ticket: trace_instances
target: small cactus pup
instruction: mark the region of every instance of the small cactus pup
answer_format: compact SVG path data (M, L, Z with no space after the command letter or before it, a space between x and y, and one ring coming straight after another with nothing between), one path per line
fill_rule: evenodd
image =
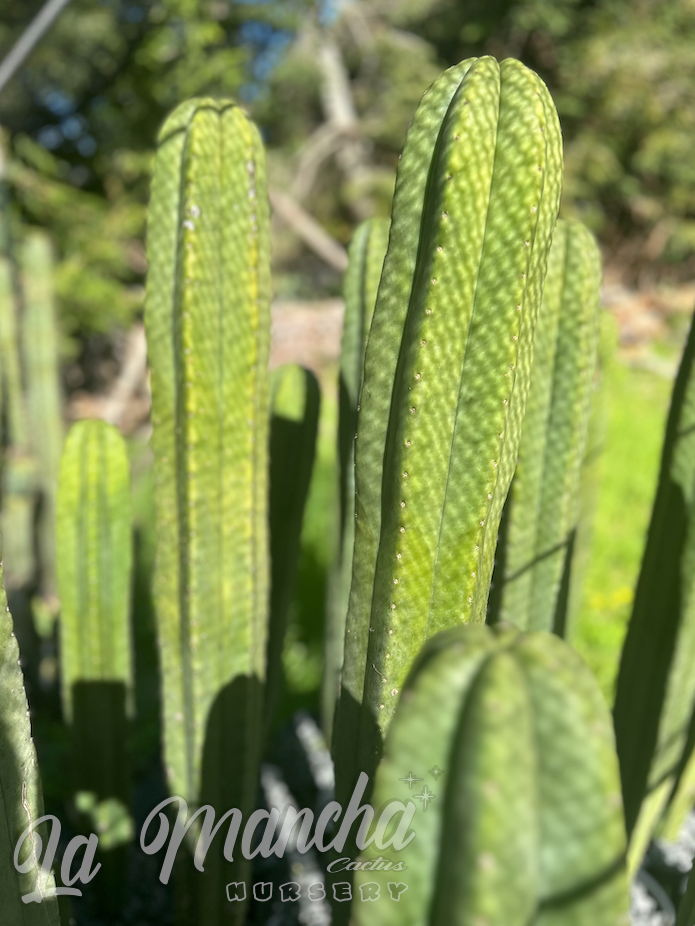
M36 840L21 835L44 814L42 791L34 744L32 740L27 700L19 660L19 652L2 582L2 572L0 567L0 790L2 805L0 832L0 851L4 860L0 871L0 892L3 926L60 926L57 900L54 895L55 883L52 873L44 872L36 855ZM41 837L44 850L48 844L46 827L41 823L34 831ZM19 843L17 860L19 871L14 863L14 855ZM26 901L33 894L38 903Z
M452 624L484 621L500 516L515 466L532 360L533 334L560 195L562 155L558 117L547 89L538 76L516 60L470 59L446 71L425 94L408 132L397 175L389 243L367 346L355 452L356 532L340 696L333 739L340 800L352 792L359 770L372 771L409 666L428 637Z
M619 773L610 714L592 673L573 650L557 636L543 632L521 633L509 625L493 629L471 625L448 629L427 642L412 669L388 733L371 804L382 809L391 801L400 802L389 829L370 831L362 858L366 870L356 870L352 913L355 926L424 926L431 923L484 924L491 926L626 926L629 922L625 861L626 839L621 800ZM388 845L410 811L410 842L399 850ZM383 857L403 863L402 871L384 870Z
M145 319L151 372L155 510L157 543L153 589L161 659L165 765L171 792L185 799L191 808L201 804L249 813L255 803L263 725L263 706L269 602L268 508L268 363L270 326L269 212L264 153L258 130L239 107L224 100L196 99L181 105L168 117L160 133L149 208L147 247L149 265ZM197 919L209 926L244 918L244 905L227 903L224 884L245 879L249 865L238 852L230 865L213 848L206 859Z
M265 703L266 731L270 728L279 696L283 688L282 653L288 615L295 589L302 523L315 454L320 402L319 385L313 373L295 364L287 364L275 370L271 376L270 395L271 418L270 425L270 498L269 507L270 529L271 587Z
M339 527L338 562L330 583L324 646L324 674L322 686L322 721L325 737L330 740L344 649L345 623L348 605L355 531L354 520L354 442L357 423L357 414L367 338L375 306L378 287L388 242L389 220L381 218L371 218L360 224L355 231L348 252L348 267L344 282L345 309L340 360L338 442L340 520Z
M132 554L129 463L125 444L118 430L102 421L86 420L74 424L66 441L61 463L57 502L58 578L61 607L60 628L60 648L63 712L72 732L76 807L90 819L90 826L100 833L100 847L109 851L133 838L133 825L129 813L129 795L126 750L126 715L132 715L133 683L130 620L131 573Z
M695 704L695 568L695 327L692 323L676 379L666 428L659 479L631 616L621 658L614 708L617 747L620 760L627 828L630 839L630 869L637 869L651 834L671 794L678 773L685 761L689 727Z
M542 305L536 330L530 390L522 430L518 460L505 513L505 551L497 550L505 564L500 617L524 630L549 630L565 636L570 572L578 521L581 468L586 448L598 346L600 257L593 235L580 223L558 220L554 233L543 291Z

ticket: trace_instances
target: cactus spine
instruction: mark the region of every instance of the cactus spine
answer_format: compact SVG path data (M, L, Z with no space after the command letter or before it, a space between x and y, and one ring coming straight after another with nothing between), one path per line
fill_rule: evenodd
M354 442L357 423L357 408L362 380L365 348L376 301L377 291L388 242L389 222L385 219L369 219L356 228L348 253L349 261L344 283L345 307L339 377L338 461L339 467L340 531L337 569L332 577L325 632L324 659L324 675L322 687L322 712L324 733L329 742L344 650L345 622L348 605L355 531L354 518Z
M559 221L555 229L543 292L543 301L537 327L531 383L518 457L507 513L505 567L501 617L524 630L552 630L564 636L567 602L560 593L563 575L569 572L578 519L581 467L586 447L598 342L600 256L592 235L579 223Z
M7 926L60 926L57 900L51 896L55 879L42 871L35 856L32 864L32 839L24 840L18 860L25 872L18 872L12 861L18 840L27 827L43 815L43 802L41 784L31 732L28 707L19 660L19 653L2 581L2 572L0 567L0 790L4 810L0 816L0 850L3 860L0 876L0 894L3 924ZM34 892L44 899L39 903L25 903L21 898ZM46 829L41 825L36 830L46 847Z
M314 460L320 401L319 383L311 372L293 364L288 364L274 371L271 380L270 470L270 509L271 599L267 662L267 681L265 705L266 730L272 722L272 717L282 685L282 651L289 611L294 593L304 508L309 487Z
M614 709L617 746L620 760L628 835L631 839L630 867L636 869L651 833L673 788L674 780L684 758L690 720L695 704L695 594L695 327L692 323L675 384L665 434L660 474L631 617L621 659Z
M409 667L427 637L454 623L484 620L499 519L515 465L532 359L532 338L560 195L562 155L557 115L544 83L531 71L510 58L500 64L488 57L464 62L442 75L425 95L409 131L398 172L389 245L368 342L356 444L356 534L341 690L334 740L340 795L353 788L356 769L372 769L379 750L379 732L386 729Z
M268 365L270 300L269 219L264 154L258 131L239 108L228 102L203 99L181 104L166 121L160 133L149 215L146 323L151 370L157 547L154 588L162 666L165 762L171 791L190 802L249 811L255 799L262 726L262 686L265 674L269 587L267 520ZM222 884L201 893L201 917L212 925L227 903ZM223 875L229 879L244 877L245 863L239 856Z
M621 808L619 774L610 715L593 676L580 659L561 639L546 633L520 634L511 627L494 632L484 626L453 627L428 642L414 665L387 736L383 758L377 773L372 803L376 808L395 798L412 804L426 789L434 797L425 812L421 803L410 828L417 836L397 855L408 867L407 888L396 905L389 897L386 882L400 879L393 871L357 871L357 889L371 881L381 885L381 898L371 903L355 903L353 913L357 926L419 926L430 923L485 923L489 926L561 926L610 926L627 921L628 895L625 873L625 832ZM420 779L417 796L402 778L408 772ZM363 854L366 859L377 858L381 847L373 843Z

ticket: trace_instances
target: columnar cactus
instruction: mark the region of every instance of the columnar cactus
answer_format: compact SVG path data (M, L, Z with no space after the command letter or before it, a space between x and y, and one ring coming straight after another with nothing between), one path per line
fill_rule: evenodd
M0 852L4 861L0 870L0 897L2 901L2 922L8 926L60 926L57 900L52 895L55 885L53 875L42 871L34 851L36 844L31 838L24 839L17 858L21 871L16 870L13 860L16 846L27 827L43 816L43 802L41 784L31 732L28 709L17 644L2 582L2 572L0 567L0 791L2 803L0 830ZM36 831L46 847L46 828L41 824ZM33 894L39 903L27 903L24 899Z
M666 428L659 481L628 630L622 653L614 709L617 747L620 760L627 826L631 841L631 868L637 868L651 833L667 801L684 758L690 720L695 704L695 587L695 325L691 328L675 384Z
M367 870L357 870L353 914L356 926L423 926L430 923L485 924L489 926L565 926L616 926L628 923L628 894L625 873L625 829L622 814L619 773L610 715L594 677L574 651L556 636L545 633L520 634L516 629L469 626L446 630L427 643L406 681L377 773L372 805L381 808L391 799L418 806L409 829L415 836L404 848L385 852L375 839L363 854ZM401 873L369 866L380 855L399 860L407 868ZM381 895L371 903L359 902L360 893L377 894ZM400 894L397 904L387 886L390 881Z
M60 634L61 676L63 709L68 724L74 720L74 688L82 683L97 682L118 683L122 688L124 709L127 699L132 707L132 665L130 619L130 585L132 556L129 463L123 439L114 427L101 421L87 420L73 426L66 441L61 463L57 505L58 577L61 606Z
M569 571L578 521L581 468L585 453L597 356L599 308L600 256L593 237L582 224L559 221L554 231L535 342L533 369L516 470L505 515L509 522L505 527L506 548L501 554L505 565L500 619L511 621L523 630L552 630L565 636L567 597L560 594L564 574Z
M270 467L270 540L271 574L270 622L268 635L267 678L265 705L266 729L272 722L272 716L282 685L282 652L289 610L294 593L304 507L309 488L315 453L320 401L319 383L311 372L293 364L288 364L273 372L271 383Z
M339 377L338 461L339 467L340 533L336 568L332 577L326 618L324 654L324 675L322 689L322 720L325 736L330 738L344 650L345 622L348 605L355 531L354 518L354 446L359 396L362 380L365 348L376 301L377 291L388 242L389 222L385 219L368 219L355 230L348 252L349 261L343 287L345 306Z
M560 132L555 108L541 79L517 61L467 60L444 73L426 93L410 127L397 177L390 238L367 348L356 444L356 535L340 699L333 741L341 796L351 790L358 769L371 770L378 756L380 734L388 725L408 669L425 640L440 629L458 623L484 621L500 515L515 466L532 360L532 343L550 242L558 211L562 163Z
M58 334L53 286L53 259L49 240L43 233L31 233L22 247L22 287L24 303L21 328L22 355L26 380L26 404L31 431L30 440L37 467L37 485L41 499L38 528L38 546L40 561L40 590L49 609L56 595L55 560L55 498L63 440L62 400L58 363Z
M11 263L8 257L0 255L0 355L6 427L5 436L6 448L2 474L2 511L0 521L2 527L5 582L9 590L25 586L33 580L35 571L33 530L36 482L36 467L29 445L29 424L23 387L17 319L18 315Z
M160 134L149 210L146 324L152 380L152 409L157 547L154 586L163 684L164 754L170 790L188 801L248 812L255 800L261 736L269 601L267 444L268 440L268 364L270 317L269 217L263 147L257 129L237 106L225 101L202 99L181 104L166 121ZM213 926L227 904L222 883L201 893L200 919ZM224 874L228 881L243 878L246 864L239 853ZM242 916L242 904L234 905L234 916ZM205 869L215 871L215 862L209 857Z

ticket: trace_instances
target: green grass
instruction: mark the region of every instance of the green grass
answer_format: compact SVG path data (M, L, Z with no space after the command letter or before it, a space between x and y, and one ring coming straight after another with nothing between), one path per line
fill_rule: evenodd
M608 702L612 704L621 648L629 617L657 480L666 418L673 383L670 379L645 370L631 368L617 359L610 369L607 392L608 408L608 426L600 476L600 484L591 552L573 643L595 673Z

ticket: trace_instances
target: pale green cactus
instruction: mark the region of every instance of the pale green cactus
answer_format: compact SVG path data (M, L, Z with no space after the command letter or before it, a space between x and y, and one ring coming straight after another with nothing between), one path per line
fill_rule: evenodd
M263 147L257 130L239 107L225 101L202 99L180 105L167 120L160 133L149 211L146 325L151 376L157 549L154 586L162 676L165 766L171 791L195 805L201 802L248 813L255 803L261 739L269 604L268 519L268 364L270 314L269 216ZM249 866L238 853L232 866L211 853L204 868L212 880L200 893L199 920L211 926L229 916L223 880L242 880ZM233 918L243 917L243 904L234 905Z
M500 619L510 621L523 630L552 630L565 636L568 596L561 594L570 570L579 515L581 469L586 449L598 345L600 257L595 241L583 224L559 221L555 227L535 340L533 369L516 470L505 512L505 551L499 551L504 563L503 583Z
M446 630L425 645L407 680L388 734L371 804L378 809L397 799L405 809L417 807L409 829L414 838L399 852L379 845L379 835L360 856L368 862L379 857L398 858L408 871L357 870L352 920L358 926L423 926L434 923L483 924L490 926L621 926L629 922L625 857L626 839L621 800L619 772L610 715L594 677L574 651L556 636L545 633L521 634L509 626L494 632L485 627L471 626ZM373 902L360 902L360 893L371 886L381 893ZM389 882L402 890L397 903L390 897Z
M62 398L58 362L59 347L53 283L53 257L49 239L43 233L33 232L26 238L21 250L22 286L24 304L21 325L21 344L26 386L26 407L30 429L29 442L36 463L37 487L40 494L37 529L39 560L39 592L49 608L55 608L56 588L55 565L55 517L56 493L63 440Z
M484 621L501 511L515 467L532 361L533 334L560 195L562 156L558 117L545 85L534 73L510 58L500 64L489 57L464 61L441 76L425 94L410 128L398 171L389 244L368 342L356 442L356 534L341 691L333 740L340 797L351 790L358 769L370 770L378 759L380 735L386 730L410 665L427 638L448 625Z

